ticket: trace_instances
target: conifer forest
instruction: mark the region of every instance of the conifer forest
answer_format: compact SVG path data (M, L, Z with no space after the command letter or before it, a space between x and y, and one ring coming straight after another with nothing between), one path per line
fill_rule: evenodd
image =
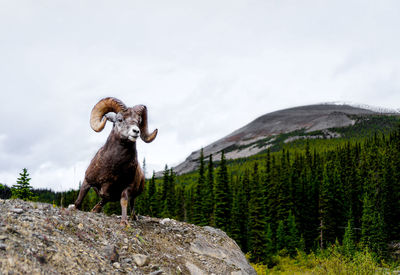
M202 157L198 171L191 184L185 184L185 178L176 177L171 169L165 169L162 181L158 182L154 177L148 182L145 194L137 201L137 211L146 215L174 218L200 225L210 225L222 229L237 242L244 252L249 252L251 262L262 262L268 264L273 256L280 253L295 256L298 250L307 252L324 249L338 242L350 253L358 247L367 247L376 257L384 259L388 256L389 243L400 240L400 129L388 135L375 135L361 142L345 142L328 151L319 151L311 148L307 141L304 151L283 150L273 153L268 151L265 155L245 164L228 165L223 155L216 168L214 168L212 157L206 163Z

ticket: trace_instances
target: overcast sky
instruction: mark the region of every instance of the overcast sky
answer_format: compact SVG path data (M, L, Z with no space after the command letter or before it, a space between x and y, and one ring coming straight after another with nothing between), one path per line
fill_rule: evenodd
M110 124L100 133L96 133L89 127L89 118L92 107L103 97L113 96L122 100L127 105L146 104L149 112L149 129L159 128L159 134L153 143L146 144L140 140L137 147L140 161L146 158L148 175L163 168L165 164L173 166L181 162L193 151L205 146L266 113L288 107L330 101L347 101L391 108L400 108L400 1L287 1L283 0L239 1L140 1L136 0L118 1L59 1L55 0L41 1L0 0L0 182L12 186L24 167L28 168L34 188L50 188L57 191L77 188L92 157L105 141L111 129Z

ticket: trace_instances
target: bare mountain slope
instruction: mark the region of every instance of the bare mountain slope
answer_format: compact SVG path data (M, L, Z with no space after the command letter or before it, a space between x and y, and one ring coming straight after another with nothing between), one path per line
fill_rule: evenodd
M227 159L233 159L250 156L258 153L270 147L274 139L277 135L303 129L307 132L343 127L354 125L355 121L350 117L353 115L367 115L380 114L372 110L348 105L328 104L319 104L292 108L269 113L258 118L241 128L221 139L203 148L205 157L213 154L213 160L219 160L223 149L225 151ZM187 173L197 168L200 155L200 150L191 153L189 157L182 163L175 167L174 171L179 174ZM336 137L335 133L325 132L332 137Z

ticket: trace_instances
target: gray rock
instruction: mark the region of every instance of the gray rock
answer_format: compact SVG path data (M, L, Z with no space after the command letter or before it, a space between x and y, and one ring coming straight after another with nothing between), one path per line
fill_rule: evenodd
M25 211L21 208L11 208L10 211L17 214L21 214Z
M160 223L160 224L164 224L163 225L172 221L170 218L165 218L161 220Z
M5 251L7 247L5 244L0 244L0 250L4 250Z
M105 258L111 261L111 263L118 262L119 260L119 256L118 251L116 246L112 245L109 245L104 248L104 252Z
M207 275L207 272L204 271L200 269L200 268L193 264L189 262L186 262L185 265L186 267L189 271L191 275Z
M133 255L132 256L133 260L136 264L137 265L140 267L144 266L148 264L149 260L148 256L140 254L135 254Z
M207 232L214 233L214 240L208 236L199 232L197 232L196 237L192 242L190 246L190 251L202 255L210 257L219 259L225 262L226 265L234 267L236 269L241 271L243 275L250 274L256 274L255 270L252 268L236 243L226 235L226 233L220 230L214 229L209 227L204 228Z
M132 259L130 258L126 258L122 260L124 261L124 262L129 264L132 263Z

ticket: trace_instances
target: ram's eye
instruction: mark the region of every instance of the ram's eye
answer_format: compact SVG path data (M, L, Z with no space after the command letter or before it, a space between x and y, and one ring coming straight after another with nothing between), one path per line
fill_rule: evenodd
M121 118L116 119L119 121L117 122L122 122L124 120Z

